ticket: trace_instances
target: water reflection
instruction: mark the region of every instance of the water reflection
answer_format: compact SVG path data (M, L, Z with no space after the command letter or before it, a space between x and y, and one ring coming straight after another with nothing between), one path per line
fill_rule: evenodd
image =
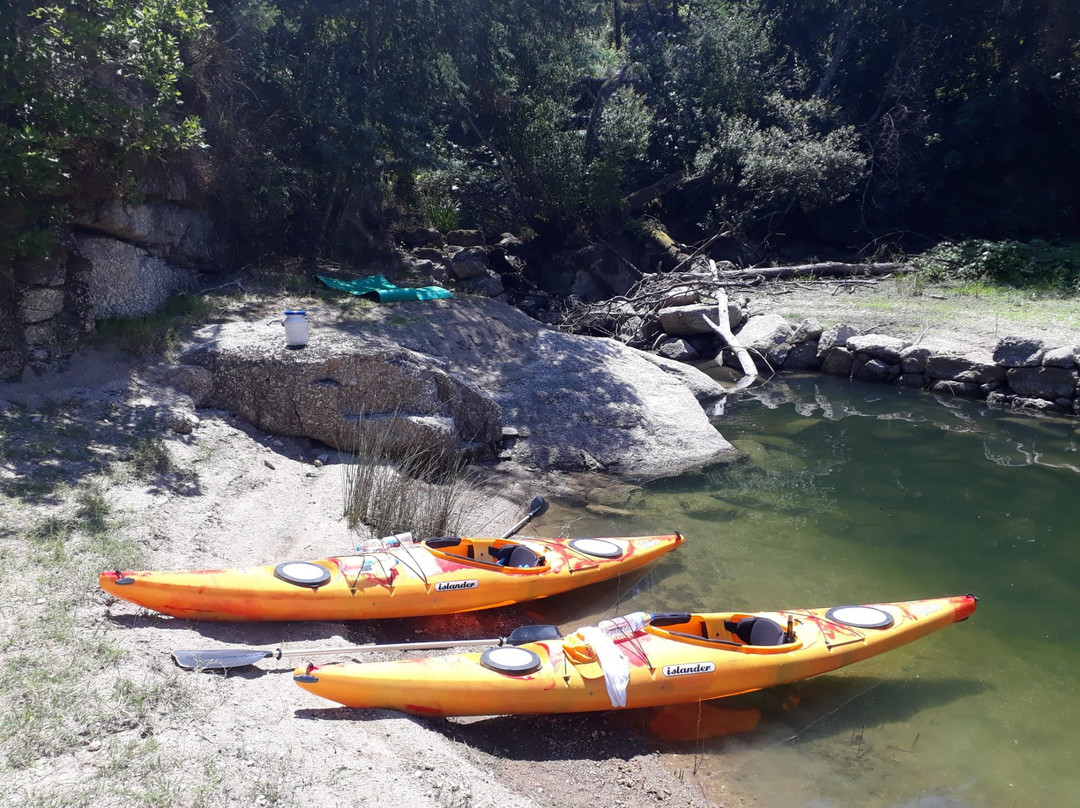
M719 783L734 779L772 808L863 806L1055 806L1077 804L1072 773L1078 758L1075 727L1080 726L1080 640L1076 626L1080 561L1078 480L1080 431L1075 421L994 411L983 403L816 377L791 377L729 399L719 428L747 457L717 472L651 485L644 511L619 529L627 533L679 529L689 537L678 561L621 607L660 610L768 609L910 599L971 591L983 598L973 618L913 645L822 678L722 702L673 710L649 718L658 742L672 755L693 751L699 777ZM613 531L610 520L575 524L578 533Z

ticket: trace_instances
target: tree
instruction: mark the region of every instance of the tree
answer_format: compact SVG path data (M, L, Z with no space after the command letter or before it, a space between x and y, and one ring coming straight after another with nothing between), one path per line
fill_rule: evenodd
M202 133L197 118L182 116L178 85L182 70L181 45L205 29L204 0L90 0L77 4L47 6L33 0L14 0L0 8L0 21L6 34L0 41L0 252L0 258L43 253L54 238L69 206L94 176L97 185L112 189L122 186L135 161L157 157L172 149L198 144Z
M1074 188L1080 177L1071 142L1080 120L1080 39L1080 6L1067 0L1032 0L1022 3L1000 3L983 0L899 0L893 3L869 3L862 0L763 0L777 21L780 36L815 77L816 94L835 103L845 121L858 129L871 162L861 197L863 221L883 227L908 226L939 233L997 235L1076 230L1078 211Z
M377 247L386 190L397 177L408 176L431 161L443 137L432 105L442 86L438 52L431 47L440 26L440 6L430 0L329 2L325 0L302 0L281 4L226 0L217 7L217 44L199 71L200 106L207 110L209 140L217 153L222 179L218 186L222 212L236 230L255 237L247 247L254 253L299 252L311 257L335 253L343 243L354 249ZM238 185L251 204L239 209L228 202Z

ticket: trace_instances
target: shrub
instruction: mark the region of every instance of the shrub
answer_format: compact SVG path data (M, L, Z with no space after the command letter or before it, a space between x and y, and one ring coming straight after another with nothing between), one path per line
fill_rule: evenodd
M1080 243L1053 244L1039 239L1028 242L1006 241L966 240L939 244L916 259L914 264L935 279L952 278L968 281L980 281L1021 288L1068 294L1080 293Z

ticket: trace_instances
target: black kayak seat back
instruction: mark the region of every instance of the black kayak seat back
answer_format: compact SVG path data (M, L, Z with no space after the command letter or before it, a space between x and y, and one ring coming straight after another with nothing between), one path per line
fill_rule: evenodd
M759 646L775 646L784 644L791 641L782 626L769 618L761 617L749 617L736 621L725 621L725 628L734 633L744 644Z
M443 548L459 546L462 541L460 537L435 537L426 540L426 544L433 548Z
M495 553L498 564L509 567L531 567L540 566L543 562L543 558L538 554L526 546L517 544L509 544L502 547Z
M664 613L654 613L649 621L650 625L658 627L665 627L689 623L692 618L691 614L687 612L668 612Z

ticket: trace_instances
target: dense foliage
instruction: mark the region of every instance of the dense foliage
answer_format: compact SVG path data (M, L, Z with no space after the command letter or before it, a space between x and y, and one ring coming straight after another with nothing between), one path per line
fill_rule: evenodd
M57 226L61 227L69 205L104 176L106 184L122 187L139 161L202 142L198 117L182 114L178 82L183 66L180 45L206 27L204 0L82 0L66 4L47 5L35 0L9 0L0 6L0 21L4 35L0 47L0 259L19 254L40 254L46 250Z
M613 233L644 217L702 238L725 226L757 239L781 232L856 244L904 231L926 237L1026 238L1077 234L1080 173L1074 142L1080 127L1080 5L1072 0L687 0L680 2L557 0L291 0L101 0L49 7L38 0L14 0L0 10L6 36L0 44L0 252L30 252L42 246L41 234L56 226L86 173L106 174L122 190L132 153L159 156L201 144L209 147L219 219L231 225L239 254L349 255L377 245L388 228L404 223L530 230L556 239Z
M916 260L916 267L934 278L955 278L965 281L981 282L996 286L1008 286L1047 293L1074 296L1080 293L1080 245L1074 242L1053 244L1041 239L1019 242L1011 240L991 241L973 239L955 243L946 241L921 254Z

